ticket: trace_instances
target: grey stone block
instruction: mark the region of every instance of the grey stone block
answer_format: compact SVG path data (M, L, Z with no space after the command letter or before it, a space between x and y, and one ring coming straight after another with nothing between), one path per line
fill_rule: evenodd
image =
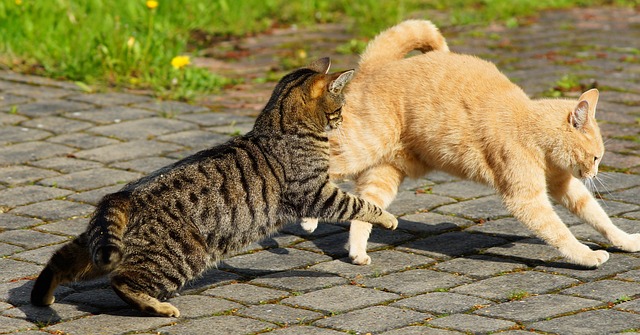
M56 176L60 175L54 171L48 170L25 166L10 166L6 167L0 167L0 182L13 186L28 183L32 183L43 178Z
M512 241L518 240L529 237L536 237L533 233L520 222L514 218L511 217L505 218L494 220L485 221L470 227L464 231L471 232L479 232L503 238Z
M103 146L111 145L121 143L118 140L105 137L93 135L85 133L71 133L67 134L64 134L47 139L48 142L63 144L69 146L76 148L83 149L91 149Z
M298 324L307 324L314 320L323 317L323 314L303 309L289 307L284 305L272 304L262 304L247 307L238 310L237 314L286 326Z
M279 272L259 277L249 282L251 283L268 286L291 292L305 292L318 289L331 287L332 286L346 284L349 280L333 274L322 272L307 270L293 270L287 271Z
M150 173L173 163L177 160L164 157L144 157L146 158L134 159L129 161L123 162L117 162L110 165L115 168L134 171L139 172L146 174Z
M229 258L223 261L218 268L231 270L244 275L253 276L262 275L282 271L305 267L324 261L330 260L330 257L306 251L289 248L276 248L249 254L241 255Z
M255 120L255 118L225 113L207 112L209 113L200 113L180 115L177 116L178 119L195 123L203 127L228 126L226 125L241 126L237 129L246 129L246 127L252 127Z
M398 230L407 231L411 233L424 234L433 234L452 230L456 230L462 227L472 226L473 222L462 218L451 216L447 216L429 212L427 213L421 213L406 215L398 218Z
M133 106L137 108L141 108L151 110L157 112L163 113L166 115L176 115L192 113L205 112L209 112L209 109L203 106L194 105L186 103L174 101L165 101L155 100L157 101L152 101L134 104Z
M413 297L400 300L391 305L394 306L409 308L424 312L432 313L437 315L461 313L491 305L493 302L489 300L477 297L447 292L433 292L425 294L419 295Z
M309 335L341 335L345 333L329 329L324 328L320 328L309 326L290 326L285 328L277 329L268 333L270 335L302 335L300 334Z
M15 106L19 105L24 104L32 100L32 99L29 98L24 96L13 94L7 93L3 93L1 94L0 95L0 107L4 110L9 110L9 106Z
M125 121L115 124L95 127L90 130L93 133L105 136L127 140L139 140L148 139L171 133L173 133L195 128L196 126L190 123L169 119L155 117L137 120Z
M431 191L436 194L458 199L468 199L486 196L494 194L495 192L492 188L467 180L457 182L445 183L432 186Z
M557 318L551 320L538 322L532 324L527 328L545 332L569 334L609 334L624 330L640 328L640 315L612 310L594 310Z
M139 140L123 143L108 145L97 148L79 151L74 155L79 158L97 161L105 163L110 163L118 161L126 161L139 158L157 156L182 149L182 147L173 144L165 143L161 143L154 141Z
M194 294L203 290L204 289L216 286L228 284L242 279L242 277L236 274L230 273L213 268L206 271L199 277L187 283L184 288L184 293L189 294Z
M35 281L22 279L24 276L20 278L7 281L3 279L0 283L0 301L8 303L14 306L21 306L26 304L30 304L30 294ZM56 297L58 298L74 291L70 289L60 285L55 291ZM27 263L14 261L18 264L7 264L10 265L18 265L29 264L29 266L33 266L33 269L37 269L37 272L34 272L27 276L35 276L43 267ZM10 271L20 270L18 269L14 269ZM23 272L32 272L31 270Z
M633 270L625 272L619 274L614 278L618 279L632 281L640 281L640 270Z
M74 150L66 146L55 144L38 141L31 142L27 142L10 145L0 148L0 166L12 165L19 164L51 157L55 156L71 154Z
M637 283L614 280L601 280L599 281L587 283L561 291L565 294L576 295L582 297L599 300L605 302L615 302L620 299L632 297L640 293L640 287Z
M102 198L107 194L114 193L120 190L125 186L122 182L117 184L100 188L89 191L74 194L67 197L67 199L71 200L90 204L97 205Z
M58 134L65 134L71 132L75 132L89 128L93 126L93 124L88 122L74 120L56 116L47 116L26 121L21 124L22 126L46 130L53 133Z
M482 234L472 234L464 232L451 232L421 239L404 244L398 248L401 250L423 254L433 257L446 259L451 257L474 253L487 248L507 243L507 240L500 238Z
M75 101L79 101L94 104L105 106L118 105L127 105L137 103L147 102L153 99L148 96L130 94L124 93L109 92L105 93L83 94L66 97L67 99Z
M67 241L67 238L61 236L39 232L31 230L21 229L19 230L13 230L7 231L0 233L0 241L17 245L27 248L33 248L38 247L42 245L58 243L65 241Z
M349 285L337 286L283 299L280 303L296 307L302 307L320 311L327 313L339 313L374 305L398 299L400 296L396 294Z
M95 289L71 294L58 301L61 303L87 305L97 307L100 311L131 308L131 307L117 295L113 289L109 288L103 289Z
M20 330L26 330L31 328L35 328L33 324L29 322L19 319L12 318L4 316L0 316L0 332L5 333L12 333L16 332Z
M51 200L47 201L41 202L15 208L12 213L17 214L21 214L36 217L48 221L56 221L64 219L87 215L93 211L93 206L62 200Z
M45 159L31 163L32 165L46 169L50 169L55 170L62 173L70 173L90 169L98 168L102 166L102 164L95 162L68 157L55 157L51 158Z
M317 271L336 274L348 278L353 279L365 277L377 276L414 267L423 266L434 263L436 260L420 255L406 253L393 250L383 250L369 253L369 255L372 259L372 264L365 266L352 264L350 259L344 258L318 264L311 267L310 269Z
M460 332L449 330L439 329L427 326L411 326L384 332L379 335L458 335L465 334Z
M237 124L233 124L221 126L208 127L206 130L218 133L232 136L236 136L243 135L247 133L253 129L253 123L239 123Z
M5 243L0 242L0 257L8 256L18 252L24 250L24 248L17 246Z
M251 319L234 316L215 316L213 317L204 318L193 320L188 320L185 322L160 328L156 330L158 334L167 335L193 335L211 334L242 335L260 332L272 328L278 328L273 324Z
M123 185L128 182L140 178L143 174L138 173L105 168L98 168L71 173L56 177L47 178L40 181L39 184L64 188L79 191L83 191L95 189L116 184L121 184Z
M488 196L477 199L443 206L437 208L436 211L443 214L452 214L468 218L487 220L497 219L503 217L512 215L506 210L501 200L498 196Z
M387 210L391 213L396 215L411 214L422 211L426 211L447 204L456 203L454 199L433 194L417 193L414 191L403 191L398 193L393 202L388 206Z
M65 114L66 117L88 121L97 124L109 124L123 122L121 121L140 119L155 116L155 113L141 109L122 106L109 106L102 108L94 108L89 110L73 112L71 113Z
M40 117L52 115L57 115L78 110L92 109L93 105L85 103L68 101L66 100L54 100L29 103L20 105L18 110L19 114L31 117Z
M341 233L322 237L296 245L297 248L313 251L337 257L343 257L348 255L348 250L345 248L348 241L349 232ZM400 231L390 231L382 229L373 229L367 244L368 249L373 249L383 247L392 244L397 244L414 238L414 236Z
M36 228L40 231L43 231L72 236L76 236L85 231L89 221L89 218L76 218L74 219L57 221L57 222L41 225Z
M175 323L175 318L169 318L153 316L149 316L141 312L130 310L125 310L108 314L92 315L46 327L44 329L49 332L61 332L73 334L92 334L114 335L129 332L138 332L146 330L153 329L170 324Z
M170 142L186 146L192 149L196 149L201 150L222 144L228 142L231 138L230 136L199 130L189 130L187 131L179 132L161 136L159 136L157 140Z
M586 269L583 267L567 263L565 261L551 262L542 266L536 267L536 270L546 271L545 272L562 274L576 278L582 281L590 281L612 276L617 273L640 266L640 260L632 255L634 254L619 253L610 253L610 259L606 262L595 269Z
M490 254L517 259L525 262L536 261L541 262L539 261L545 262L561 258L562 256L559 251L555 248L546 244L542 241L536 238L531 239L526 239L491 248L485 250L485 254Z
M230 301L213 297L197 295L183 295L170 299L169 302L179 309L181 314L180 318L198 318L206 316L209 316L239 309L244 307L243 305Z
M29 119L25 117L20 115L8 113L6 112L0 112L0 124L1 126L8 125L16 125L23 121L27 120ZM4 108L0 107L0 110L4 110L8 108Z
M413 295L440 289L447 289L471 282L471 280L463 276L459 276L447 273L424 269L415 269L402 272L394 273L375 278L366 278L363 283L368 287L376 288L398 293L405 295Z
M63 244L59 244L57 245L52 245L26 251L22 252L12 255L13 259L29 261L30 262L36 263L41 265L45 265L50 259L54 252L58 250Z
M5 311L2 315L29 321L35 323L42 327L52 325L64 321L66 321L98 312L96 309L88 306L81 306L56 302L52 305L46 307L34 306L30 304L25 305Z
M313 324L317 325L347 331L356 332L361 334L366 333L376 333L397 328L424 321L430 315L414 311L385 306L374 306L319 320Z
M637 205L640 204L640 187L635 187L621 191L608 193L605 195L603 195L605 199L609 199L615 201L620 201L635 204Z
M212 296L229 299L248 304L257 304L275 300L279 300L288 296L289 296L289 292L268 288L248 284L238 283L236 284L231 284L220 286L206 290L201 294Z
M74 193L68 190L32 185L12 188L0 191L0 206L13 207L50 199L62 197Z
M9 126L4 127L0 128L0 145L6 145L6 144L40 140L52 136L52 133L47 131L25 127Z
M40 272L42 267L31 263L27 262L18 261L7 258L2 258L0 261L0 281L4 282L8 281L22 278L28 276L32 276Z
M554 275L532 271L512 273L486 279L469 284L457 287L451 290L452 292L473 295L495 300L504 300L509 299L512 295L524 292L531 294L538 294L547 293L579 283L577 280L558 275Z
M489 255L473 255L467 257L457 258L439 263L435 267L435 269L455 273L463 274L470 277L483 278L489 277L494 275L519 269L523 269L527 267L524 263L518 262L514 260L488 256Z
M10 213L0 213L0 231L7 229L18 229L30 227L37 225L42 223L42 221L38 219L25 217L14 215Z
M551 294L547 295L543 295L528 297L521 300L504 303L480 309L473 313L486 316L513 320L519 322L530 322L553 318L556 316L568 313L582 311L580 310L601 306L603 302L593 300L556 294Z
M517 325L516 323L510 321L488 318L474 315L464 314L454 314L454 315L438 318L428 322L429 324L440 327L458 330L466 332L477 333L483 333L496 332L496 331L508 329Z

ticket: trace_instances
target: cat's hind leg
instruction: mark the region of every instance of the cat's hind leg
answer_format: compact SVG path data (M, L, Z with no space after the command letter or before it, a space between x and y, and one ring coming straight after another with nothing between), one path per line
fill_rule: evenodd
M118 273L111 277L111 284L114 290L120 298L137 309L144 312L151 314L169 317L179 317L180 313L178 309L170 303L161 301L138 288L134 281L130 279L126 273Z
M403 172L396 168L390 165L378 165L367 170L360 174L356 179L357 192L362 199L372 202L382 208L386 208L393 200L397 194L398 188L405 176ZM362 265L367 265L371 263L371 259L367 252L367 243L371 232L372 226L369 222L354 220L351 224L348 244L349 254L353 264Z
M31 304L39 306L47 306L52 304L55 300L54 292L56 287L67 282L92 279L105 274L104 272L95 267L92 261L88 246L87 235L84 233L65 245L55 252L36 280L31 292Z
M640 251L640 234L629 234L623 231L614 224L606 213L581 181L568 174L563 178L552 182L550 186L550 193L554 199L564 206L577 216L593 227L606 238L615 246L625 251L632 252Z

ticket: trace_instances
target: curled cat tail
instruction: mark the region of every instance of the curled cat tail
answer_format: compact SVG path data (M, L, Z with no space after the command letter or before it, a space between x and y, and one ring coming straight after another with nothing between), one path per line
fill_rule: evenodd
M122 248L123 250L122 238L128 221L131 208L131 204L128 192L118 192L105 196L98 205L89 225L88 233L89 241L89 247L93 262L98 268L104 271L110 271L119 264L122 258Z
M360 70L382 66L387 63L398 60L403 59L406 54L414 50L418 50L424 53L431 51L450 51L444 38L436 26L428 20L406 20L378 34L367 46L360 59L359 64Z

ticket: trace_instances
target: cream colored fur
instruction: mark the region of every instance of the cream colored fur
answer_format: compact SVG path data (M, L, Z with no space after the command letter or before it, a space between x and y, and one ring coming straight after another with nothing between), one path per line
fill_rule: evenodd
M640 250L640 234L629 235L616 227L580 180L594 178L605 149L595 117L599 92L595 89L585 92L578 100L556 99L531 100L519 87L511 82L491 63L472 56L449 52L446 42L435 26L427 21L410 20L384 31L370 43L362 56L358 72L348 87L341 128L331 135L331 176L354 176L359 196L384 208L392 202L404 177L419 177L433 170L439 170L492 186L502 198L505 205L514 216L548 244L556 247L569 262L591 267L598 266L610 258L605 250L592 250L576 239L552 208L550 196L597 230L619 248L633 252ZM370 264L365 246L371 230L370 223L355 221L350 224L349 255L355 264ZM302 226L311 232L317 224L316 219L305 219ZM405 59L407 53L416 48L426 53Z

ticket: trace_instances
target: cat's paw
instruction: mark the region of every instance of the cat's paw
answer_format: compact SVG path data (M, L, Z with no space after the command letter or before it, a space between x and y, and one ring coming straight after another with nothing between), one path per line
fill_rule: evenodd
M155 311L154 312L159 315L169 317L179 317L180 313L178 309L171 304L166 302L162 302L155 306L154 307Z
M350 256L353 264L358 265L367 265L371 264L371 257L364 253L365 254L351 255Z
M384 212L381 218L380 223L383 227L390 230L394 230L396 229L398 225L398 221L396 217L392 214L387 212Z
M579 265L593 268L598 267L609 259L609 253L604 250L590 250L581 255L581 257L571 259L571 261Z
M316 229L318 225L318 219L316 218L303 218L301 222L301 227L308 233L313 233Z
M614 243L614 245L624 251L631 252L636 252L640 251L640 234L629 234L624 237L621 241L615 241L618 243Z

